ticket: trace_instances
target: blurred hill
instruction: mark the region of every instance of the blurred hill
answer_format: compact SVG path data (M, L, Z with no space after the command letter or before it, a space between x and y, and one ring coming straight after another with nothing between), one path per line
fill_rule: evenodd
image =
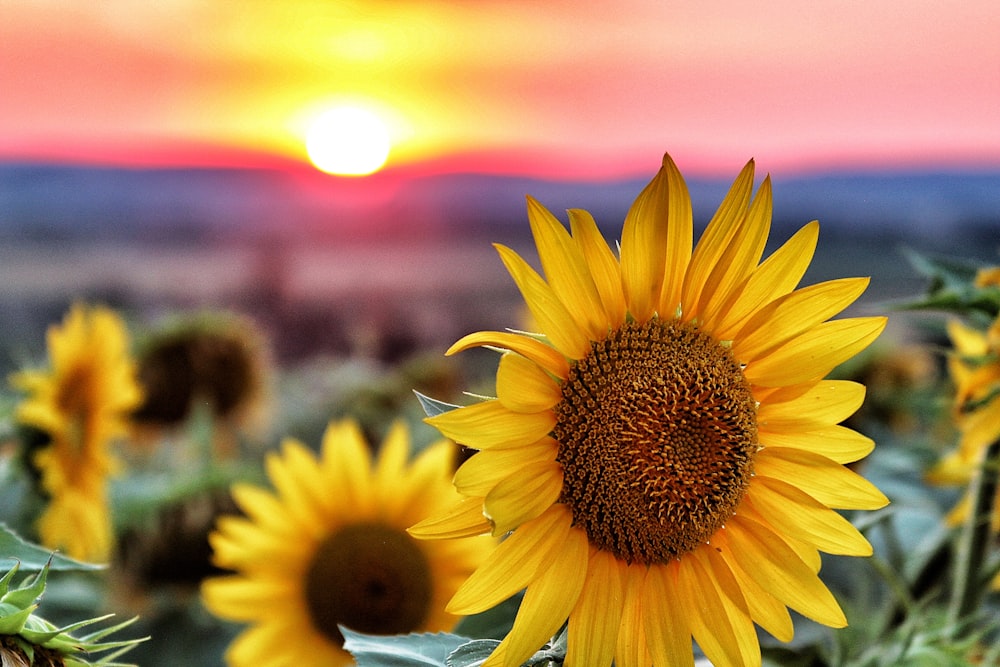
M219 169L117 169L67 165L0 164L0 331L10 346L36 340L72 299L100 300L149 318L173 309L228 308L255 316L280 343L278 356L290 360L318 353L367 354L389 359L429 346L440 350L468 331L519 325L523 316L519 297L490 244L501 241L536 263L525 214L524 196L529 193L562 218L569 207L591 210L610 241L616 238L628 207L649 178L611 182L563 182L474 174L423 175L390 170L362 179L337 179L314 172ZM812 218L821 220L820 246L805 283L847 275L872 275L872 286L857 308L919 293L923 286L899 250L904 247L987 262L1000 262L1000 172L952 172L838 173L776 177L771 249ZM730 181L689 178L697 225L704 225L725 194Z
M559 182L504 176L469 174L418 175L390 169L363 179L335 178L314 172L241 169L134 169L34 164L0 164L0 239L45 241L103 239L181 243L204 238L249 239L279 234L288 238L331 241L378 236L388 232L407 235L435 232L466 235L524 231L524 196L529 194L557 213L571 207L588 209L612 234L619 226L628 206L648 179L607 182ZM992 171L838 173L775 177L775 230L783 233L817 217L831 233L897 235L918 241L938 241L1000 229L1000 172ZM697 217L703 222L713 212L728 187L729 181L693 178L688 181Z

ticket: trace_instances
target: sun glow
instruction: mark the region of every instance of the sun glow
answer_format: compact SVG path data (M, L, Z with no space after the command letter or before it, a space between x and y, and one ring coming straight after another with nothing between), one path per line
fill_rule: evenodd
M364 176L379 170L386 163L392 145L386 123L375 113L362 107L346 105L332 108L318 115L310 124L306 133L306 148L309 158L316 168L329 174L352 176Z

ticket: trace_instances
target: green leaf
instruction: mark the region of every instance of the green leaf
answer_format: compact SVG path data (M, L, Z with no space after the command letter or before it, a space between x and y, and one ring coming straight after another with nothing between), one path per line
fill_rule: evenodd
M1000 311L1000 287L993 286L983 287L976 287L974 283L978 271L981 267L966 260L962 260L928 256L908 249L905 253L913 268L930 280L926 296L921 299L901 304L902 309L918 310L927 309L940 310L964 314L977 313L994 319Z
M38 545L27 542L4 524L0 522L0 560L13 559L20 561L21 572L42 571L48 565L50 570L83 570L88 571L104 569L106 565L81 562L55 553Z
M492 653L500 643L500 640L486 639L478 639L466 643L460 646L449 655L446 662L446 667L477 667L483 663Z
M341 626L340 630L344 637L343 648L352 654L358 667L441 667L445 665L449 655L460 646L470 641L469 638L447 633L427 633L403 635L383 636L370 635L354 632Z
M456 633L464 636L485 639L503 639L511 629L523 596L522 591L487 611L464 617L460 620L455 629Z
M501 642L497 640L487 639L482 639L469 642L459 647L449 655L445 667L480 667ZM548 667L552 665L564 663L567 647L567 637L564 629L551 644L547 644L525 661L522 667Z
M450 404L427 396L415 390L413 392L420 403L422 408L428 417L433 417L451 411L461 406Z

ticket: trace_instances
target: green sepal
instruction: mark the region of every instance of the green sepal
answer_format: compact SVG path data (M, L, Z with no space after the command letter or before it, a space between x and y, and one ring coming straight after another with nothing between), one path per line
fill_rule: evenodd
M20 588L7 591L0 600L13 605L19 608L24 608L30 606L40 598L45 589L47 579L48 567L47 565L33 577L28 585L26 577L25 582ZM19 567L19 563L11 570L16 572Z
M23 608L14 606L7 603L0 603L0 635L19 635L28 619L37 606L33 605Z
M421 393L419 391L413 390L419 402L427 417L433 417L453 410L461 406L451 404L432 398Z

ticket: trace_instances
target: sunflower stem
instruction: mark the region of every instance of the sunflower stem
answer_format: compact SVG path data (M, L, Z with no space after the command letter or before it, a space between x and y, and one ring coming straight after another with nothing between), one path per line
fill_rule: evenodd
M957 628L971 615L976 612L983 594L984 581L982 576L991 534L991 522L1000 474L1000 440L996 440L986 450L983 463L970 483L970 495L972 503L957 544L953 589L949 609L949 628Z

